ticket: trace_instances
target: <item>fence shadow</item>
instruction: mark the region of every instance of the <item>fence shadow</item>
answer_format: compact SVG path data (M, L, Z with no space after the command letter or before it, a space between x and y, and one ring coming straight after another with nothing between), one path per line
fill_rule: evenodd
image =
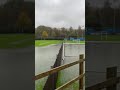
M55 90L56 89L56 85L58 77L58 73L60 72L56 72L56 73L49 75L44 87L43 90ZM62 57L62 52L63 44L60 49L55 62L52 68L55 68L61 65Z

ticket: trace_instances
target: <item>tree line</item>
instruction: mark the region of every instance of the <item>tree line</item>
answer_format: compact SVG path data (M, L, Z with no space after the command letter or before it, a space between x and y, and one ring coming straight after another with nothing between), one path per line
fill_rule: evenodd
M46 26L38 26L35 31L35 38L38 39L46 39L44 38L51 39L61 39L73 37L75 38L84 37L85 32L86 31L79 26L78 29L74 29L73 27L65 28L66 27L58 28L54 28Z
M119 25L120 19L120 3L118 7L114 8L112 6L112 2L111 4L110 0L107 0L103 3L105 4L101 7L95 7L93 4L92 2L92 4L87 1L86 2L86 17L85 15L86 19L85 17L86 23L86 27L92 27L97 31L99 31L103 28L107 28L105 27L115 29L120 29L120 23Z

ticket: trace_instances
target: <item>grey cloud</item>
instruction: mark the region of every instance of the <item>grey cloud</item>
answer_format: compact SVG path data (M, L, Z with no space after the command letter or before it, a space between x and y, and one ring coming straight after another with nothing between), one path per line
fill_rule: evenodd
M84 26L85 24L85 0L35 0L35 23L36 23L35 25L36 27L40 25L45 25L55 27L68 27L73 26L71 27L77 28L78 26L79 25Z

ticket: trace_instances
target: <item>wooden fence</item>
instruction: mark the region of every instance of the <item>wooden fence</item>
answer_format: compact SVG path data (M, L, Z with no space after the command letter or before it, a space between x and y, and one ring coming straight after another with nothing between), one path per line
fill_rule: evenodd
M106 88L106 90L117 90L117 84L120 83L120 77L117 77L117 67L109 67L111 68L107 68L106 73L106 81L101 82L97 84L86 88L86 90L101 90Z
M84 60L84 55L82 55L84 54L80 55L79 60L76 61L71 63L59 66L50 70L46 72L44 72L40 74L35 76L35 80L37 80L45 77L53 74L60 71L75 65L78 64L79 64L79 75L66 83L63 85L55 89L56 90L63 90L74 83L75 82L79 80L79 90L83 90L84 80L85 73L84 72L84 64L85 58ZM49 90L51 90L50 87Z

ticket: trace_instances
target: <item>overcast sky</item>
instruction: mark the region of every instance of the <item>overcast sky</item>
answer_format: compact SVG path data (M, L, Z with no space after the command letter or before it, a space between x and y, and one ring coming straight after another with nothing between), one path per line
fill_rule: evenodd
M80 26L84 26L85 24L85 0L35 0L35 27L40 26L38 25L42 25L54 27L65 27L67 28L71 26L74 28L78 28L79 24Z

